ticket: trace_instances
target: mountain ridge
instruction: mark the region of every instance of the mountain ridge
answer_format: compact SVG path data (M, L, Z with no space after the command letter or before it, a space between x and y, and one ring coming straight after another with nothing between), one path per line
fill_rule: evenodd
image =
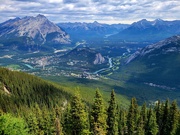
M133 42L152 42L154 43L164 39L175 35L180 34L180 20L169 21L165 21L160 19L157 19L153 21L149 21L145 19L142 19L142 20L132 23L128 28L121 31L117 34L111 36L110 39L120 40L124 41Z
M73 23L70 22L66 23L58 23L57 25L63 29L68 33L69 33L72 38L76 41L81 40L87 40L91 42L93 41L91 40L98 40L103 39L104 41L104 38L106 35L118 33L120 31L121 31L129 26L128 24L107 24L99 23L96 21L92 22L94 23L77 22Z
M46 44L68 44L70 43L70 39L69 35L56 25L48 20L45 16L39 14L36 17L28 16L21 18L19 18L11 19L5 22L0 24L0 41L4 43L4 44L8 44L10 40L14 40L15 41L10 44L16 44L14 45L20 44L24 46L29 46L29 47L34 45L39 46Z
M151 53L157 49L160 49L164 47L164 50L163 48L161 53L166 53L171 52L180 51L180 48L177 47L179 47L178 44L180 41L180 35L177 35L166 39L154 44L148 46L143 48L142 49L137 51L133 54L127 59L126 64L130 63L132 61L138 57L142 57L146 55ZM171 43L175 45L171 46L167 46L170 45L171 45Z

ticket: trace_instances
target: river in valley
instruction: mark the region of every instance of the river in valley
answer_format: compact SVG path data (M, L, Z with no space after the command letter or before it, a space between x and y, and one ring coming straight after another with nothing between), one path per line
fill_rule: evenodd
M113 67L112 58L106 57L108 58L109 66L108 68L103 68L94 72L93 74L97 74L102 71L109 69Z

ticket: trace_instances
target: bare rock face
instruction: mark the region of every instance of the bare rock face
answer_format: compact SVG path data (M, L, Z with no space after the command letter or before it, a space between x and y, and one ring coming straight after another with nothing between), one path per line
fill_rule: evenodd
M101 64L105 62L105 58L103 57L102 56L99 52L98 54L97 52L96 57L93 63L93 64L97 65L95 64Z
M39 15L35 17L30 17L28 16L21 19L19 18L12 19L0 24L0 39L7 40L8 40L25 37L27 38L26 43L28 45L42 45L48 43L62 44L66 44L70 43L70 38L68 34L63 31L63 30L53 23L49 21L46 17L42 15Z

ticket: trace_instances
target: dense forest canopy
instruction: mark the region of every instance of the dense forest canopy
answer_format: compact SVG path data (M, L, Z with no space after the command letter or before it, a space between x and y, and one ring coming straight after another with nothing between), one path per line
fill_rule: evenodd
M107 105L104 100L102 95L99 90L96 90L94 95L92 105L82 99L81 95L78 90L72 95L64 90L57 87L51 83L43 80L35 76L20 72L7 70L9 69L0 68L0 134L5 135L28 135L26 134L34 135L49 135L53 134L60 135L86 135L90 134L99 135L155 135L180 135L180 111L175 100L171 102L167 99L165 102L159 101L152 105L146 105L145 102L142 106L138 106L136 98L132 98L130 104L126 109L117 102L115 92L112 91Z

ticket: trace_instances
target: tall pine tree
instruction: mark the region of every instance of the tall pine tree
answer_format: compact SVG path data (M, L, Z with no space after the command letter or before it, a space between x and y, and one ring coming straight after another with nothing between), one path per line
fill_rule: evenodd
M137 135L144 135L145 133L144 125L143 116L140 116L138 120L137 127Z
M91 114L90 119L91 130L94 135L106 135L107 133L107 126L106 122L107 116L105 111L105 107L104 106L102 97L99 91L97 89L95 94L94 101L94 102L92 106Z
M145 135L157 135L158 131L158 125L156 121L156 116L154 112L153 112L151 108L150 108L148 112L147 120L145 132Z
M168 126L169 124L168 128L169 126L168 133L167 134L171 135L175 135L178 125L178 112L177 103L174 101L173 101L170 107L169 115L168 120Z
M109 102L109 106L107 112L108 117L107 118L107 127L108 125L107 131L107 135L118 135L118 121L117 117L118 113L116 101L115 96L115 94L114 89L111 93L111 98Z
M79 93L76 93L71 102L70 117L70 121L71 125L70 126L71 130L71 134L74 135L86 135L90 134L89 130L88 121L88 115L86 111L85 112L85 107L81 100L80 95Z
M126 110L121 109L119 113L118 127L118 131L119 135L123 135L127 133L127 123L126 125L127 121L127 114Z
M137 131L137 127L138 113L138 107L137 103L136 98L133 98L132 97L131 102L128 113L127 120L128 135L134 135Z
M166 100L165 104L163 108L162 123L162 125L160 131L160 135L170 135L168 134L169 128L170 124L169 126L170 123L168 122L170 109L169 100Z
M159 99L155 106L154 110L156 117L156 121L158 125L158 134L160 135L161 133L162 126L162 122L163 112L164 104L160 102L160 101Z

